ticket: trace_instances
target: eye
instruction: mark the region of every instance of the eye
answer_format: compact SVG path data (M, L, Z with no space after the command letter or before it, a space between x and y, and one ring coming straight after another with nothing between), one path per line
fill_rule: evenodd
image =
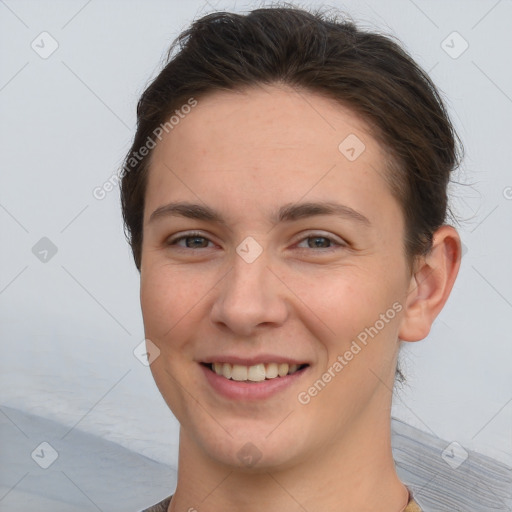
M332 251L339 247L343 247L347 245L340 241L339 242L332 237L319 233L313 233L308 236L302 239L301 242L296 246L302 249L319 249L325 251ZM307 247L300 247L300 243L303 243L303 242L307 242ZM310 239L313 243L309 243Z
M183 248L190 249L199 248L197 249L208 248L204 245L211 241L205 237L200 233L196 232L192 232L180 236L175 238L172 238L167 241L167 245L177 245ZM183 241L181 240L185 241L185 245L181 245L177 243Z
M337 248L346 246L346 244L341 241L334 240L334 237L328 236L321 233L313 233L308 236L301 239L300 243L296 245L301 249L318 249L322 252L326 252L336 250ZM208 248L208 243L213 243L199 232L190 232L174 238L170 238L166 243L170 246L178 246L185 249L204 249ZM308 243L306 247L299 245L304 242ZM184 245L179 243L184 241ZM311 243L308 242L310 240L314 241Z

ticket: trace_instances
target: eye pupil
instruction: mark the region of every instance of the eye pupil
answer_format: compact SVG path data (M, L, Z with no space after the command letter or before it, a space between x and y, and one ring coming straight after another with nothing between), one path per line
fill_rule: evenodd
M186 237L186 246L190 248L191 247L197 247L197 245L195 245L195 242L200 241L202 240L204 245L205 238L200 236L189 236L191 237ZM190 240L194 241L191 243L189 243ZM201 243L198 244L201 245Z
M314 247L327 247L329 246L324 243L323 245L321 241L320 244L316 243L320 240L322 240L326 242L326 243L330 243L330 241L325 237L310 237L310 239L314 240Z

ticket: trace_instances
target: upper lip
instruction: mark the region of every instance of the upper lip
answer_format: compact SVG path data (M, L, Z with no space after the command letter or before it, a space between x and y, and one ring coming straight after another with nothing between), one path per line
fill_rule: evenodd
M232 365L254 366L255 365L265 363L284 363L301 365L308 364L307 361L295 359L285 356L266 354L262 354L251 357L242 357L234 355L227 355L222 355L207 357L200 361L207 364L214 363L228 363Z

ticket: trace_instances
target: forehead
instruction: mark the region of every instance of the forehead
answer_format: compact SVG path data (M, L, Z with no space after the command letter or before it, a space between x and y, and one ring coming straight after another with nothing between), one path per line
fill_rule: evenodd
M213 160L227 163L235 157L252 156L260 150L279 152L290 150L297 152L299 143L309 153L316 148L323 153L326 149L335 160L339 155L339 144L349 135L357 135L366 145L369 151L380 149L371 134L368 125L349 108L331 99L312 92L286 86L272 85L274 86L257 86L234 91L215 91L198 100L197 105L188 115L183 115L177 124L168 131L165 143L158 146L166 146L167 151L178 149L185 142L192 145ZM215 140L215 148L208 144Z
M148 210L178 197L190 199L212 198L214 193L220 207L232 205L247 207L247 200L253 200L262 206L266 202L275 206L280 202L297 201L306 195L308 199L333 199L332 194L352 196L352 206L356 208L371 200L377 189L386 194L384 176L386 155L383 149L373 137L367 124L351 110L330 99L317 94L284 86L264 86L238 91L215 92L199 99L197 105L166 133L153 151L147 190L146 221L150 213Z

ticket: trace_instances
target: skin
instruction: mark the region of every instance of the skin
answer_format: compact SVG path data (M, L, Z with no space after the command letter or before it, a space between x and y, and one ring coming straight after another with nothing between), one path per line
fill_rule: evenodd
M168 511L230 512L239 511L402 511L408 500L407 490L396 475L390 444L390 413L395 368L400 342L424 339L451 291L460 263L460 240L454 228L445 225L436 232L431 254L416 261L411 274L403 251L404 217L383 176L386 155L363 120L345 107L314 93L274 85L233 92L216 92L200 99L197 106L157 145L152 155L144 214L141 278L141 303L146 337L161 351L150 367L165 401L181 424L177 485ZM267 399L257 401L231 400L218 395L208 384L199 363L208 356L228 353L251 357L263 353L289 355L311 363L307 371L292 386ZM352 341L398 301L401 309L306 406L296 396L307 389L349 349ZM368 218L370 225L329 214L274 224L269 218L279 206L306 201L338 201ZM172 201L187 201L211 207L224 216L226 224L169 215L149 220L153 211ZM351 133L366 145L360 157L350 162L337 147ZM263 252L250 264L235 251L248 235L256 240ZM256 464L248 467L237 454L250 441L260 457ZM170 238L198 230L203 238L182 240L171 245Z

